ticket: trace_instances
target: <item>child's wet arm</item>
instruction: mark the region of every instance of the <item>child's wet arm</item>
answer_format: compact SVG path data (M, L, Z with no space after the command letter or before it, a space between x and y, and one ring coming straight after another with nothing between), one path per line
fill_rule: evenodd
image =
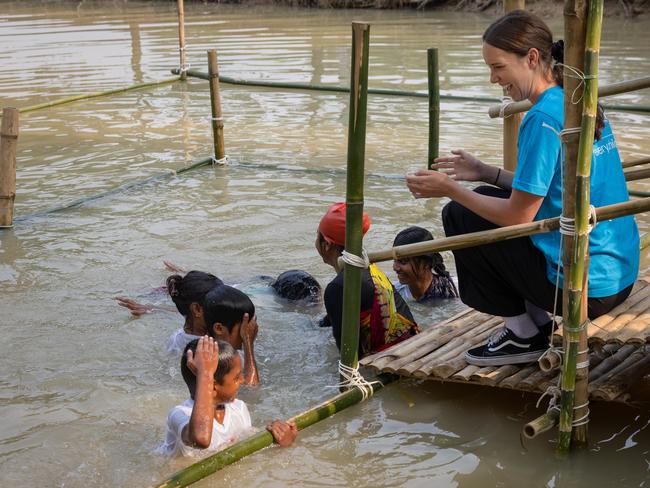
M246 385L251 386L258 386L260 383L256 362L254 354L254 342L251 340L245 340L243 344L244 352L244 366L245 376L244 380Z
M197 377L197 386L196 390L195 401L189 423L183 430L182 438L184 443L192 447L200 448L204 449L210 446L211 441L214 415L214 404L212 396L213 386L214 381L212 375L203 374L199 373Z

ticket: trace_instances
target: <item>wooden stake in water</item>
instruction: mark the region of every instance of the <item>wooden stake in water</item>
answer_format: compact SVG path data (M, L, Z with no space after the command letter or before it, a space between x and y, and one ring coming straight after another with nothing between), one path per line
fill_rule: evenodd
M439 73L439 61L437 48L429 48L427 51L429 108L429 135L428 158L427 168L430 169L435 160L439 155L440 119L440 96Z
M518 152L517 145L519 128L524 114L514 114L509 116L504 116L503 121L503 168L509 171L515 171L517 163ZM525 0L504 0L504 9L505 13L515 10L523 10L525 7Z
M352 22L351 84L349 114L347 170L345 250L357 256L362 256L362 224L364 197L363 191L367 101L369 46L369 23ZM360 301L362 269L345 263L344 274L344 288L341 345L341 362L348 367L356 368L358 364Z
M13 215L16 186L16 157L17 141L19 129L19 111L15 108L4 108L2 114L2 119L0 131L0 228L12 227L13 223Z
M186 48L185 44L184 13L184 0L178 0L178 21L179 39L180 69L180 73L181 80L186 80L187 76L186 72L187 66Z
M208 50L208 59L209 79L211 103L214 148L215 160L222 160L225 156L224 131L220 96L219 75L217 56L216 50Z

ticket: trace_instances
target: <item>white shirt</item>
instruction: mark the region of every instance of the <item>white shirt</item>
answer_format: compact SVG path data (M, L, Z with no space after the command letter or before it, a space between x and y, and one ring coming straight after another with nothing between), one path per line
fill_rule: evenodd
M176 355L180 356L183 352L186 345L190 342L195 339L199 339L200 336L191 335L186 333L182 327L173 332L169 338L167 344L167 352L172 355Z
M185 444L182 439L182 431L189 423L194 403L193 399L189 399L173 408L168 415L165 442L161 447L163 453L170 456L202 457L223 449L234 443L251 430L251 418L246 405L243 401L236 399L232 402L226 403L223 425L213 419L213 427L210 445L205 449L194 448Z

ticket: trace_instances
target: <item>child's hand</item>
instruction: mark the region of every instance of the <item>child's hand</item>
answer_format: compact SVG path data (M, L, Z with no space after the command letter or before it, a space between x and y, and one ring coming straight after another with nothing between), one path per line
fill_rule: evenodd
M194 368L197 378L201 372L212 378L217 370L219 354L218 344L212 337L204 336L199 339L195 354L190 350L187 351L187 362L190 369Z
M163 259L163 263L168 270L172 272L179 273L184 273L187 271L186 270L179 266L169 261Z
M241 338L245 342L254 342L257 336L258 330L258 326L256 320L256 316L249 320L249 316L246 312L243 317L242 322L240 329Z
M135 316L140 316L144 314L149 313L153 311L153 307L139 303L131 299L121 296L119 296L114 298L120 306L124 307L130 310L131 314Z
M280 420L276 420L267 425L267 430L272 434L275 441L278 444L282 447L289 447L294 441L298 432L295 422L287 422Z

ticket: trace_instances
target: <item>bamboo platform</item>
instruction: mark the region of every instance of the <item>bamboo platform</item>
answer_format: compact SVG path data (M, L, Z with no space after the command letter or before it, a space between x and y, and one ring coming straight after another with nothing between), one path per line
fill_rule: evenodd
M523 365L507 365L496 367L483 367L468 365L463 358L467 349L484 343L490 335L504 325L502 319L469 308L455 316L428 328L420 334L391 348L362 359L360 364L381 372L430 380L458 382L541 393L558 383L559 368L548 373L541 370L537 362ZM639 399L638 386L650 372L650 276L637 281L628 299L609 313L594 320L589 326L589 390L591 399L627 403L638 400L647 401L645 390ZM554 337L554 343L561 344L561 330Z

